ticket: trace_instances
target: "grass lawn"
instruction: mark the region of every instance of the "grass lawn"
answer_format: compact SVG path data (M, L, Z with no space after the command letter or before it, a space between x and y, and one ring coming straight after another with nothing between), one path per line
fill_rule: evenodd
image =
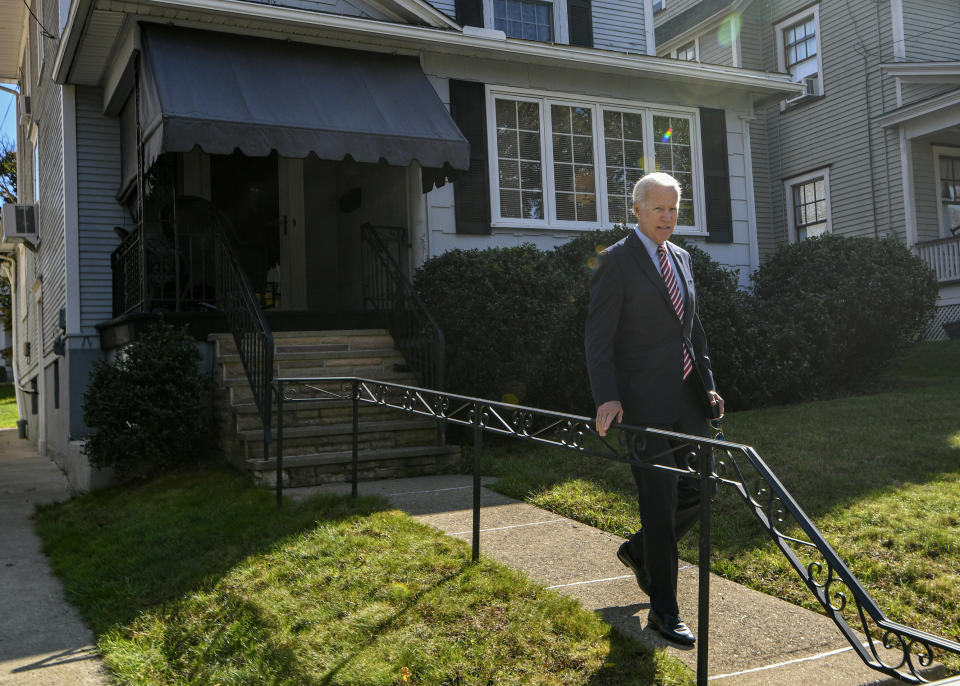
M19 418L17 408L14 387L13 383L0 383L0 428L14 428Z
M133 486L102 491L38 510L37 527L56 573L64 580L67 594L93 629L106 664L120 684L353 684L421 684L433 686L468 684L690 684L693 676L681 663L627 640L577 604L490 560L471 565L468 545L418 523L377 499L318 498L276 509L271 492L250 486L245 479L223 469L171 475Z
M960 392L960 341L919 344L878 379L869 395L727 414L723 427L727 440L753 445L886 613L895 621L960 642ZM501 477L497 490L623 536L639 527L635 489L627 466L555 450L526 450L514 443L499 443L486 451L484 471ZM814 609L819 606L731 488L723 488L715 504L712 570L742 584ZM684 540L680 556L691 561L698 557L695 532ZM960 661L951 659L948 666L960 670Z

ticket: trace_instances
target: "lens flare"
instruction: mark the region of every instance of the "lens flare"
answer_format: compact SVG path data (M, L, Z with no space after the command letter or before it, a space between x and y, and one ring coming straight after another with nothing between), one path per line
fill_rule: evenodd
M664 143L670 142L673 133L673 129L669 127L663 136L661 142Z

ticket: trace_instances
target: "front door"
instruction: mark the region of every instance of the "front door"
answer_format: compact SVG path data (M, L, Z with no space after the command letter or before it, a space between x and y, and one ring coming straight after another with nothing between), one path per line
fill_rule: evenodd
M278 224L279 246L279 262L276 268L279 273L271 276L279 283L278 307L286 310L307 308L306 269L306 238L305 225L303 160L280 157L278 162L279 190L279 220Z

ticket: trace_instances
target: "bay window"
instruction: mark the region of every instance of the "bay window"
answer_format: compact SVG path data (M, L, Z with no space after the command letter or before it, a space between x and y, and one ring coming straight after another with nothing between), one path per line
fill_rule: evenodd
M491 197L493 225L504 227L534 227L590 230L618 222L634 223L631 188L648 171L668 172L680 182L682 193L679 210L678 231L690 234L705 234L697 110L643 106L607 101L581 102L553 94L533 95L528 92L488 89L488 141L497 154L490 156Z

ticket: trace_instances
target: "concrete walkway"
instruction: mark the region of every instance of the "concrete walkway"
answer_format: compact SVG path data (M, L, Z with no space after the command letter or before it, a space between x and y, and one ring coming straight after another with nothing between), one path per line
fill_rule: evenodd
M93 635L66 600L61 583L52 573L33 528L33 515L36 504L66 500L71 496L66 478L53 462L40 456L28 441L19 439L17 430L0 430L0 685L45 686L97 686L108 683L93 647Z
M647 644L663 648L696 671L697 648L681 648L667 642L645 624L649 600L639 591L634 576L616 559L616 550L624 539L484 489L481 500L481 554L521 571L548 587L579 600L584 607L596 611L611 625ZM828 618L713 575L711 589L710 680L721 686L853 686L898 683L865 666ZM360 493L385 496L394 506L454 537L472 540L472 478L461 475L439 476L360 483ZM678 589L681 615L696 634L698 567L682 562ZM284 490L286 495L297 500L318 492L349 493L349 484Z

